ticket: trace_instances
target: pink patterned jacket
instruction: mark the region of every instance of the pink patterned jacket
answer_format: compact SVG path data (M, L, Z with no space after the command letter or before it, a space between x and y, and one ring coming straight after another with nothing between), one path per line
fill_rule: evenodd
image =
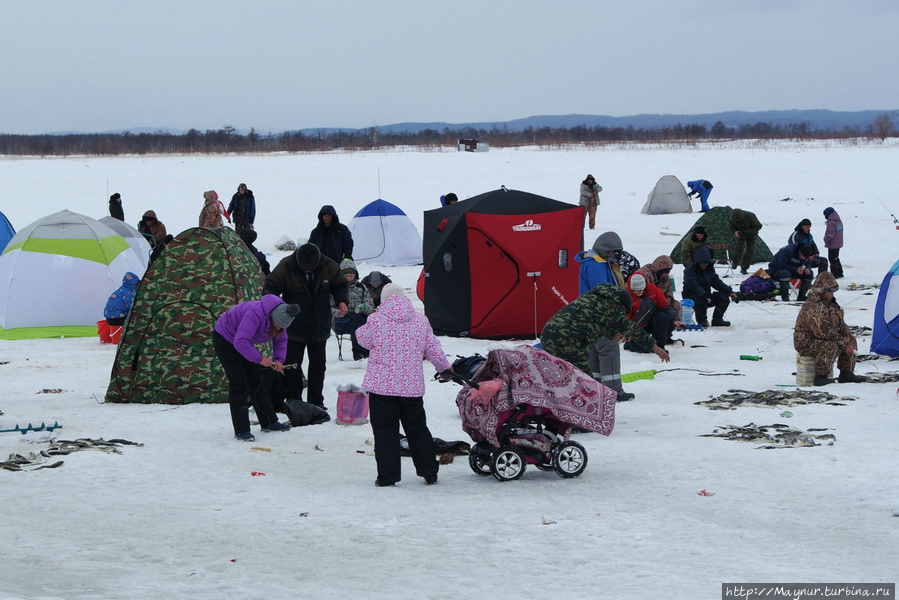
M439 342L425 316L415 312L409 299L403 296L391 296L383 300L376 312L369 316L366 324L355 330L359 344L370 350L366 373L361 386L368 392L382 395L406 397L423 397L425 390L423 359L430 361L439 373L451 368Z

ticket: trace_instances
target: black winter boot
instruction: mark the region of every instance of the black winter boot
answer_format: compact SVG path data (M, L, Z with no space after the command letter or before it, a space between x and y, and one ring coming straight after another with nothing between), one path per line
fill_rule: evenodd
M790 302L790 280L779 280L780 297L783 302Z
M860 383L867 382L867 378L863 376L856 375L853 371L841 371L837 379L838 383Z
M839 258L834 258L830 263L831 272L836 279L842 278L844 276L843 269L841 262Z
M714 327L727 327L731 325L730 321L725 321L723 318L726 309L721 307L715 307L711 324Z
M809 279L803 279L798 293L797 301L804 302L807 298L807 293L811 286L813 282Z
M821 375L815 374L813 382L813 386L821 386L830 384L834 382L834 379L829 378L825 375Z

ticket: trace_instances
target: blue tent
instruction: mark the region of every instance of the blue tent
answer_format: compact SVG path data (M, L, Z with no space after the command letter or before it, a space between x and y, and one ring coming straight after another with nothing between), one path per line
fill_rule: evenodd
M871 345L871 352L892 357L899 357L899 261L897 261L885 276L878 295L875 311Z
M353 258L358 262L366 262L373 265L394 266L404 266L422 264L422 237L410 219L399 207L382 199L377 199L359 210L348 225L354 240Z
M0 213L0 254L5 249L9 242L15 234L15 230L9 221L1 211Z

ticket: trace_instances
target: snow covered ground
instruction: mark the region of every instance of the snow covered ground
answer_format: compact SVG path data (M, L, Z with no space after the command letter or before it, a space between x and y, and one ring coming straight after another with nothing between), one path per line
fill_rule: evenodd
M613 435L576 434L590 455L584 475L571 481L530 467L520 481L502 483L472 474L464 456L440 470L440 484L426 487L404 458L404 479L396 488L375 488L370 428L329 424L258 435L254 445L234 440L226 406L103 405L115 349L94 339L0 341L0 427L59 422L58 438L122 438L144 444L115 454L84 451L65 456L63 467L27 472L0 471L3 506L0 598L512 598L547 595L558 598L718 598L722 582L895 582L899 560L899 464L896 459L899 412L896 384L831 385L825 391L855 398L841 406L813 405L774 409L752 408L716 412L694 404L735 388L754 391L791 389L796 360L790 336L798 305L744 302L727 311L733 327L681 335L687 346L671 349L672 363L622 351L622 372L661 369L654 379L626 384L637 400L619 405ZM452 191L465 198L502 185L576 203L579 183L589 171L603 187L596 231L584 231L588 247L602 231L617 230L629 251L645 262L671 250L698 214L647 216L638 212L659 176L712 180L711 204L752 209L765 225L760 236L776 251L798 222L808 216L817 240L824 232L823 208L834 206L846 223L843 284L878 284L897 257L898 233L889 212L899 210L895 176L899 145L889 144L757 144L685 146L681 148L495 149L481 154L403 151L263 156L0 159L4 212L17 229L43 216L66 208L98 218L105 215L108 195L120 191L129 223L153 208L173 235L196 224L206 189L216 189L225 202L244 181L257 197L259 245L274 264L282 255L271 244L284 234L304 242L323 203L334 205L345 223L366 203L380 196L404 209L420 229L423 210L437 207L439 195ZM704 435L720 426L749 424L826 428L837 437L834 445L772 450ZM466 442L454 401L458 386L430 381L425 401L433 435ZM339 361L331 340L325 398L333 413L338 383L361 383L365 365ZM871 326L877 290L836 293L850 325ZM441 337L450 356L484 353L504 343ZM16 433L0 434L0 457L46 448ZM361 273L380 269L413 291L419 267L386 268L360 264ZM897 370L895 362L862 362L856 372ZM739 361L740 354L761 355L760 362ZM868 353L870 337L861 337L861 353ZM255 444L283 452L253 452ZM680 290L681 267L673 273Z

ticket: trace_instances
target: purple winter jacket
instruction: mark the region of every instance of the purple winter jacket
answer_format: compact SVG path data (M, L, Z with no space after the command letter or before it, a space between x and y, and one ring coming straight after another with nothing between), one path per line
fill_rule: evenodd
M234 346L242 356L252 363L259 363L263 357L262 353L253 345L258 344L268 344L272 326L270 319L271 312L279 305L285 303L279 296L265 294L261 300L244 302L230 308L217 319L215 326L215 330ZM271 340L273 345L273 361L283 362L286 356L287 342L287 335L286 330Z
M829 208L825 211L826 215L826 229L822 239L826 248L831 249L838 249L843 247L843 224L837 212L833 208Z
M423 359L428 359L440 373L451 368L445 354L426 317L415 311L409 299L404 296L390 296L382 301L377 311L368 317L367 322L356 330L356 336L360 345L370 350L367 367L362 386L366 391L381 395L417 398L424 395L425 389Z

